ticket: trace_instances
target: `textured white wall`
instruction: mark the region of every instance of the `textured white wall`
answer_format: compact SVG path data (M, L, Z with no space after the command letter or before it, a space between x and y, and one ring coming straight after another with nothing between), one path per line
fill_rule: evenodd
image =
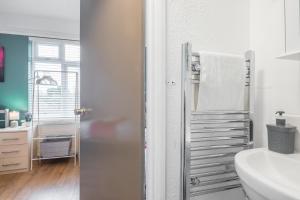
M300 63L295 61L290 61L277 59L278 56L284 53L284 0L250 0L250 47L255 50L256 56L256 73L255 118L254 125L255 123L254 136L256 147L267 146L267 136L266 123L274 123L275 119L275 111L280 110L285 110L287 114L288 122L295 125L300 129ZM298 133L297 135L297 146L299 152L300 150L300 138Z
M168 16L167 23L167 38L168 42L167 49L167 75L168 81L175 81L176 85L169 85L167 89L167 176L167 200L180 200L180 166L181 134L180 129L181 115L180 111L181 107L181 87L180 83L181 77L181 44L188 41L192 43L194 50L201 50L240 54L244 54L249 48L249 0L169 0L167 7ZM209 195L197 199L204 200L242 200L243 196L240 191L218 193L217 195Z

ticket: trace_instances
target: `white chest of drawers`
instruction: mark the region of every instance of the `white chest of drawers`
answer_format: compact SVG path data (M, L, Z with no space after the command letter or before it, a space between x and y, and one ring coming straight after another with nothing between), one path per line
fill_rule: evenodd
M7 128L3 129L0 129L0 174L4 174L20 172L28 171L29 169L29 152L30 148L29 137L29 129L25 128Z

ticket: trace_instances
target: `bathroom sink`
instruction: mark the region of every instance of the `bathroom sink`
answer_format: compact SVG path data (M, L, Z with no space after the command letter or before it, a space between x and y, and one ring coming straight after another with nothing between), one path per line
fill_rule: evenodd
M300 200L300 154L288 154L290 155L276 153L263 148L247 150L241 152L236 155L235 160L235 164L237 172L240 178L242 184L248 196L252 200Z

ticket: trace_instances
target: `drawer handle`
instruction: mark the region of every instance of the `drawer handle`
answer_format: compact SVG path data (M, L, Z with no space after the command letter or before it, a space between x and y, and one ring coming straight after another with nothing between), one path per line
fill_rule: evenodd
M18 138L4 138L6 139L2 139L2 141L18 141L20 139Z
M14 150L16 151L11 151L1 152L2 154L6 154L19 153L21 151L18 150Z
M6 167L17 166L21 164L19 163L12 163L10 164L4 164L1 166Z

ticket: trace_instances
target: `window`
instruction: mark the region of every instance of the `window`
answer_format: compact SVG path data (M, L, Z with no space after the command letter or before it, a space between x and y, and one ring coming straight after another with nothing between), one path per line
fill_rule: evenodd
M37 113L39 113L39 120L50 121L54 121L64 119L74 119L74 109L77 108L79 101L79 88L80 66L80 47L79 42L75 42L64 40L43 39L37 38L31 38L31 54L29 76L29 101L29 105L30 111L32 111L33 103L33 91L34 75L36 80L45 77L51 77L55 84L50 85L44 84L39 85L38 94L35 93L34 106L34 118L37 118ZM37 101L40 104L37 106Z
M80 47L78 45L74 45L66 44L65 47L65 61L68 62L79 62L80 60Z
M59 59L59 46L57 45L42 44L38 44L36 45L37 49L36 53L37 57L42 58L48 58Z

